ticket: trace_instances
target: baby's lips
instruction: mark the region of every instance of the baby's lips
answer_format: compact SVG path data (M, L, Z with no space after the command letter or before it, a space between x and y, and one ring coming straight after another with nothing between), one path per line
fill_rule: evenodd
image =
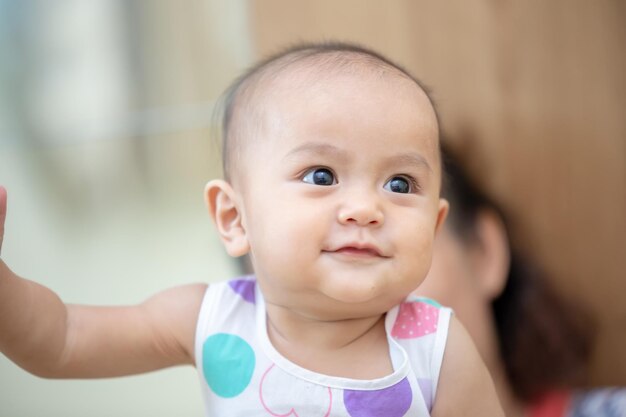
M359 248L353 247L343 247L333 252L338 253L349 254L369 256L381 256L377 251L370 249Z
M367 255L381 257L388 257L378 246L372 243L364 242L348 242L330 248L327 252L360 255L366 256Z

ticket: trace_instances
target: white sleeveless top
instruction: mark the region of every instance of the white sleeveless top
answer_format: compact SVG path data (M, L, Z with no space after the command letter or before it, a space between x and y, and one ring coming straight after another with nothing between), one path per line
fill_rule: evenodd
M218 417L226 416L325 417L331 416L354 417L372 417L429 416L434 399L452 311L428 299L411 299L392 309L386 315L385 324L394 372L388 376L371 380L361 380L324 375L302 368L283 357L272 345L267 335L265 306L263 298L254 277L244 277L236 280L210 285L203 300L198 320L195 343L196 364L199 371L207 416Z

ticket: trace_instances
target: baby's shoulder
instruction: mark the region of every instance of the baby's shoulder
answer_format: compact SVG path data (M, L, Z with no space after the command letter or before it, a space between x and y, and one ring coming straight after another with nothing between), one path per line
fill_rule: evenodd
M257 302L257 281L255 275L246 275L214 283L212 283L207 292L208 302L243 303L246 304L255 305Z
M432 415L442 416L457 415L459 409L467 410L465 415L483 415L498 416L503 415L491 377L472 340L460 321L451 317L444 359L442 364L438 390L439 394Z
M236 322L249 322L253 323L257 312L257 304L261 302L256 280L254 276L242 276L228 280L212 283L207 290L202 302L198 317L198 330L203 329L207 331L224 331L230 327Z

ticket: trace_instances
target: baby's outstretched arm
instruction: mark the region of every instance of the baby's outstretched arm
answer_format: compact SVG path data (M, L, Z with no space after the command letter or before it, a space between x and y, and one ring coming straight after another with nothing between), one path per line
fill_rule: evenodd
M0 258L0 351L25 370L42 377L59 378L89 378L119 376L138 373L181 364L193 364L195 325L202 298L206 288L205 284L187 285L164 291L135 306L113 307L96 307L64 304L53 291L37 283L18 277ZM0 186L0 251L4 235L4 221L6 217L6 191Z
M504 416L493 382L486 367L468 333L459 321L453 316L450 325L450 329L437 389L437 394L432 414L433 417L461 416Z

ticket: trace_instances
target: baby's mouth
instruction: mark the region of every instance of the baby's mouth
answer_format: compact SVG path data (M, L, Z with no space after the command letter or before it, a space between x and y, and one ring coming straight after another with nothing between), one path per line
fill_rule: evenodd
M336 247L331 249L325 250L322 252L353 258L360 258L364 259L373 258L388 258L379 248L373 245L365 244L348 244L348 245Z
M334 253L343 254L352 256L367 257L377 257L381 256L377 250L369 248L363 248L351 247L343 247L338 249L334 251Z

